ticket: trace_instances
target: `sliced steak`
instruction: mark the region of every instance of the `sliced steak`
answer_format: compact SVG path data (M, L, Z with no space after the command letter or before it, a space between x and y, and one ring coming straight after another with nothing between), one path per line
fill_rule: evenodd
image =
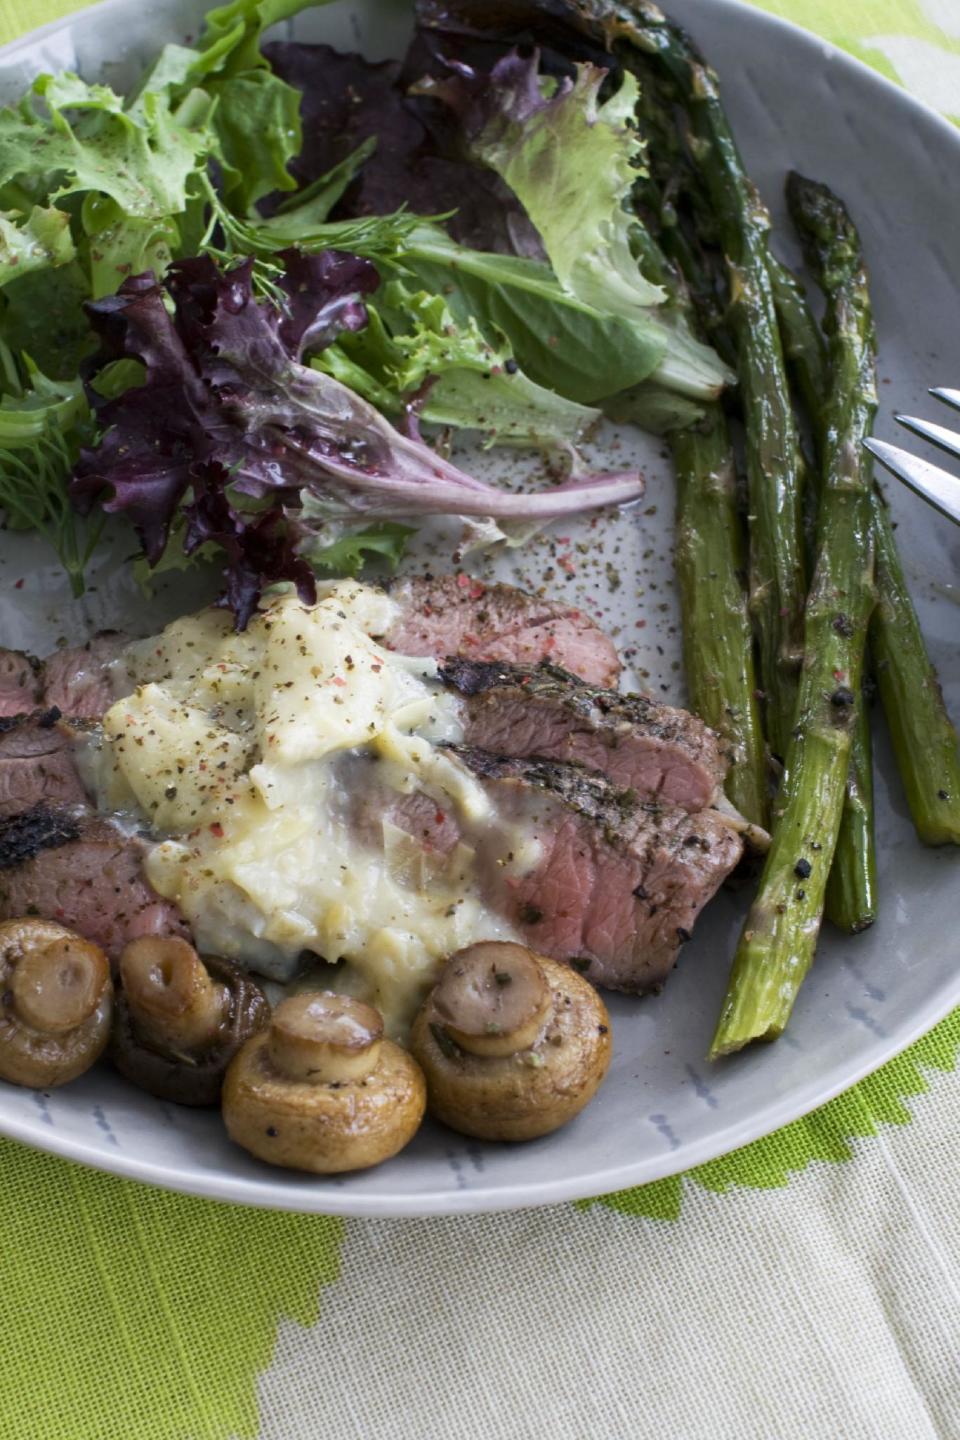
M0 649L0 717L10 717L28 713L39 706L42 698L41 663L31 656L21 651Z
M621 669L614 644L594 622L576 608L546 600L505 584L486 585L461 574L438 577L401 579L390 585L390 597L400 605L403 614L384 638L385 645L403 654L438 658L456 656L530 666L549 660L593 685L615 688Z
M572 762L606 775L616 788L634 791L640 800L658 800L692 813L709 805L725 776L727 765L717 734L688 712L640 695L625 696L589 685L551 664L528 668L498 663L452 658L439 667L441 680L464 697L465 740L471 745L499 755L520 758L535 757Z
M0 719L0 818L12 816L39 804L59 806L84 805L87 797L74 764L74 748L70 736L59 724L59 711L54 709L14 719Z
M63 715L73 718L99 719L114 701L110 666L127 644L129 638L118 632L105 630L82 646L56 651L44 661L43 680L44 702L48 707L57 707Z
M56 921L101 946L112 960L117 960L126 942L141 935L158 933L184 935L189 933L175 906L158 896L142 875L142 844L91 812L67 811L42 805L0 822L0 920L32 915Z
M554 761L505 759L465 746L455 752L493 795L501 819L536 835L541 855L531 872L513 875L491 845L481 851L491 898L532 947L552 957L571 961L598 985L635 993L659 987L675 962L680 946L689 938L698 915L742 856L742 840L715 811L705 810L696 815L642 803L599 776Z

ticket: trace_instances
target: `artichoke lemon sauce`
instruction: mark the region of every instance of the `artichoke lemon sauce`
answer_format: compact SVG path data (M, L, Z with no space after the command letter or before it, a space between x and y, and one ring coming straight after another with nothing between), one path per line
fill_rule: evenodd
M202 950L223 955L280 982L294 981L311 958L349 962L335 973L322 966L302 983L342 987L378 1006L393 1031L403 1031L443 957L476 939L513 938L515 931L483 901L476 872L472 830L499 844L518 874L536 864L539 843L500 822L481 786L445 754L441 743L460 738L456 701L435 683L436 661L397 656L372 638L387 631L396 608L387 594L354 582L340 582L309 607L289 594L270 598L243 633L234 632L229 615L214 608L173 622L161 635L130 645L115 666L116 701L104 716L93 784L101 808L146 822L154 838L144 868L156 891L178 904ZM427 823L457 838L443 846L424 848L419 820L415 838L396 820L410 803L426 812Z

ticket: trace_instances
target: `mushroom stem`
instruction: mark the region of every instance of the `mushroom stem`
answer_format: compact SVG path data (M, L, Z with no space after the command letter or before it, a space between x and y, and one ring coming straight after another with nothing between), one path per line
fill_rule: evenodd
M530 1049L535 1043L551 1010L551 992L542 968L534 954L525 947L507 942L478 942L453 956L434 992L434 1005L447 1033L457 1046L473 1055L496 1058Z
M273 1012L269 1032L269 1054L274 1067L289 1079L319 1084L341 1083L362 1080L374 1070L379 1058L383 1034L383 1020L374 1008L356 999L328 992L298 994L285 1000Z
M182 938L147 936L130 942L124 949L120 962L120 973L127 1002L136 1025L147 1041L162 1049L189 1052L202 1050L212 1042L225 1015L229 1002L227 988L214 983L195 949Z
M65 934L44 947L26 952L13 973L10 986L16 1011L25 1023L40 1032L53 1035L62 1035L77 1028L94 1014L109 978L109 965L103 952L77 937Z

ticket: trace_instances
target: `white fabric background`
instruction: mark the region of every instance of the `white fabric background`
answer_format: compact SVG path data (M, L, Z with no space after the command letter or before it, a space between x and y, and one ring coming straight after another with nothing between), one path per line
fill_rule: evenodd
M632 1217L597 1205L585 1212L570 1206L498 1216L416 1221L348 1222L340 1281L325 1292L321 1321L312 1331L284 1322L273 1363L260 1382L264 1440L625 1440L956 1440L960 1433L960 1078L945 1074L912 1104L914 1123L855 1143L852 1162L814 1164L785 1189L711 1194L688 1184L679 1222Z

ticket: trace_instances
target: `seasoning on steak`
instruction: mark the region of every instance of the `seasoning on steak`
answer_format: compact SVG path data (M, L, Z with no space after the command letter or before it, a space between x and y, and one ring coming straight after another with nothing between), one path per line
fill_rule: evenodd
M0 818L12 816L40 804L55 806L84 805L88 799L77 773L74 761L74 749L69 733L59 725L59 711L53 710L0 720Z
M505 664L452 658L441 664L439 675L446 685L462 694L465 738L470 745L504 757L536 757L574 763L602 773L619 789L633 791L640 800L658 800L693 813L710 805L725 776L727 765L717 734L691 713L640 695L622 696L614 691L592 687L551 663L529 668Z
M55 812L48 808L30 818L25 814L2 823L14 832L6 853L0 826L0 852L11 857L0 871L0 920L32 915L56 921L101 946L112 960L116 961L127 941L148 934L189 935L186 927L175 906L158 896L142 875L142 845L136 838L125 835L112 824L90 812L69 811L60 819L61 832L57 838ZM12 848L18 834L25 857L16 863Z
M0 649L0 717L10 717L28 713L42 703L41 664L33 657L21 651Z
M438 658L457 656L529 666L551 661L592 685L611 688L617 685L621 668L613 642L592 620L574 607L536 597L505 584L486 585L462 574L437 577L402 579L390 585L390 597L401 607L402 615L382 640L390 648L403 654Z
M58 847L78 838L80 833L80 823L77 814L67 809L53 808L39 802L30 808L0 820L0 871L11 869L32 859L42 850Z
M110 666L129 642L128 637L116 631L103 631L81 646L56 651L46 659L43 665L43 688L46 706L56 706L63 715L76 719L100 719L114 701Z
M471 747L456 747L454 753L483 783L495 802L501 819L524 827L540 844L539 860L528 874L514 874L490 845L479 851L491 897L531 947L554 958L571 961L599 986L638 993L659 987L674 964L681 946L690 936L698 915L742 856L742 840L717 811L706 809L695 815L640 802L605 779L571 765L542 760L502 758Z

